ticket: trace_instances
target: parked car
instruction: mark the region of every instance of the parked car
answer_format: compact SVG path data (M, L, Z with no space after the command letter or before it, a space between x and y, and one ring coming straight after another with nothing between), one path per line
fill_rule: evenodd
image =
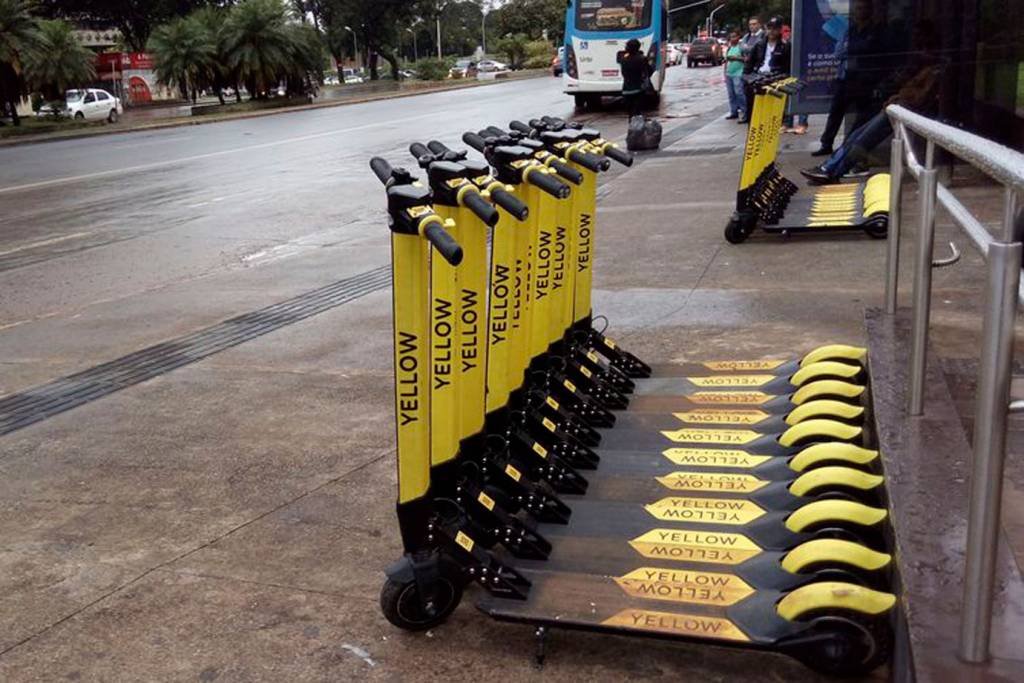
M106 120L114 124L123 113L122 101L105 90L88 88L68 90L65 95L65 105L62 115L81 121L97 121ZM54 115L52 109L43 114L45 107L38 113L44 115Z
M509 67L505 64L492 59L484 59L477 63L477 68L479 72L494 72L507 71Z
M667 44L666 49L666 66L675 66L681 64L684 58L684 54L679 44Z
M722 49L717 40L713 38L700 38L691 43L687 58L687 67L692 68L700 64L709 64L713 66L717 66L721 64L723 60L723 56Z
M364 83L364 79L359 70L351 68L344 68L343 71L344 80L345 84L360 84Z
M460 59L451 68L449 72L449 77L454 79L473 78L477 77L478 69L477 64L471 59Z
M557 55L552 59L551 68L553 76L559 77L563 74L564 66L564 62L565 46L558 47Z

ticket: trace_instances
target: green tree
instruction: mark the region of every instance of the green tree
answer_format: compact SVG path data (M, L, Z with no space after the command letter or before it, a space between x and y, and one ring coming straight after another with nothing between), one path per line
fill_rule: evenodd
M177 17L184 16L194 9L209 4L225 4L217 0L40 0L40 5L44 16L80 21L96 21L113 23L121 31L125 45L132 51L141 52L145 50L151 34L155 27Z
M324 48L320 32L310 24L304 23L288 24L286 28L289 35L290 45L290 57L286 71L287 87L289 94L304 94L313 84L321 81L324 68Z
M19 100L27 94L26 64L38 46L40 36L37 21L32 15L33 5L29 0L0 0L0 116L8 109L15 127L21 124L16 108Z
M217 96L221 104L225 103L223 90L228 87L234 88L236 101L241 102L237 69L230 68L224 26L229 11L219 7L207 6L194 11L190 16L203 27L213 44L214 48L214 54L208 69L202 82L202 86L212 88Z
M437 2L422 3L397 0L323 0L319 12L321 27L326 32L328 47L339 63L346 54L350 54L353 43L349 29L355 32L360 51L367 57L371 80L379 79L378 58L383 58L390 65L393 78L400 81L398 50L405 28L410 27L416 17L420 16Z
M156 74L159 82L172 87L177 87L185 99L190 98L195 104L199 87L210 82L215 63L216 53L216 46L214 38L203 23L196 17L188 17L175 19L158 27L153 33L149 41L148 50L152 55Z
M41 92L46 99L51 100L63 99L64 94L68 89L85 86L95 78L94 53L83 46L74 34L71 25L61 20L41 20L39 24L38 49L29 52L25 60L25 69L30 87Z
M557 43L561 42L565 26L566 2L562 0L510 0L494 12L496 16L494 20L498 35L523 34L529 39L539 39L546 36L548 40Z
M286 75L294 59L294 37L287 27L287 12L280 0L245 0L230 11L225 27L225 42L229 68L237 70L238 77L247 87L252 98L262 97Z
M494 43L494 48L497 53L506 59L511 67L516 68L520 68L523 64L526 58L529 41L524 33L513 34L505 35Z

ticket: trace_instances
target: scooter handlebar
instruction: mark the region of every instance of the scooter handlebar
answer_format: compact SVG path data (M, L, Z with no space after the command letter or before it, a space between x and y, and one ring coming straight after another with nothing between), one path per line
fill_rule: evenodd
M465 206L469 209L484 223L489 227L496 225L500 217L496 208L491 204L478 192L474 191L470 191L465 194L463 202Z
M373 157L370 161L370 167L381 183L386 185L392 176L392 168L389 162L382 158L378 157Z
M432 223L424 229L424 236L442 256L449 263L453 266L457 266L461 263L463 256L463 252L461 247L447 231L439 223Z
M431 152L426 145L418 142L414 142L409 146L409 150L413 157L418 160L426 156L430 156Z
M543 191L559 199L565 199L569 197L571 193L571 188L557 178L550 174L538 172L528 172L526 179L529 183L537 187Z
M451 150L442 143L436 140L432 140L427 143L428 148L431 153L441 155Z
M557 173L558 176L576 185L582 184L584 179L583 174L564 163L559 161L552 160L548 162L548 166Z
M619 163L628 167L632 166L634 161L633 155L616 147L608 146L603 152L605 156Z
M510 129L518 132L528 136L532 134L533 130L529 125L518 120L510 121L509 127Z
M610 161L604 157L577 150L571 150L568 155L569 160L581 166L594 173L606 171L610 168Z
M521 201L514 195L503 189L497 188L490 191L491 197L496 205L500 206L520 222L525 221L529 214L528 206Z
M462 138L465 143L477 151L483 153L486 147L486 142L484 138L476 133L467 132L464 133Z

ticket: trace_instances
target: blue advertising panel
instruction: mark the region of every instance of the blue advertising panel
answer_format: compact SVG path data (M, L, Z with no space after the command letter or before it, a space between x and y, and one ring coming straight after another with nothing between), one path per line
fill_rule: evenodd
M841 50L845 49L845 40L848 29L849 0L793 0L793 74L805 82L805 88L795 97L794 112L811 114L828 112L831 94L831 85L835 79L839 68Z

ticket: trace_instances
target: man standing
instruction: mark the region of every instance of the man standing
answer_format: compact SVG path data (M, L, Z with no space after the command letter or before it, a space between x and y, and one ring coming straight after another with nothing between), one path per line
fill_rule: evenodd
M748 33L740 40L739 44L744 63L749 62L750 56L757 44L760 43L764 35L759 16L753 16L748 19ZM747 104L752 104L754 94L751 86L744 84L744 99ZM742 124L749 122L750 113L749 109L745 109L742 116L738 122Z
M837 44L836 55L839 61L837 76L833 84L833 90L827 122L820 141L820 148L811 155L816 156L827 156L832 154L835 140L848 110L853 109L858 110L858 116L853 128L858 127L875 113L869 105L875 82L884 78L885 73L872 68L870 62L883 51L883 39L882 30L874 21L874 9L872 0L852 0L850 15L850 25Z
M791 45L782 40L782 30L785 22L779 17L773 17L768 21L766 35L754 48L745 66L744 73L748 75L753 74L789 73L791 64Z
M745 96L745 85L743 81L743 75L745 60L740 45L740 37L738 32L734 31L729 35L729 45L725 59L725 77L730 106L730 114L725 118L730 119L736 119L742 111L746 116L747 106Z

